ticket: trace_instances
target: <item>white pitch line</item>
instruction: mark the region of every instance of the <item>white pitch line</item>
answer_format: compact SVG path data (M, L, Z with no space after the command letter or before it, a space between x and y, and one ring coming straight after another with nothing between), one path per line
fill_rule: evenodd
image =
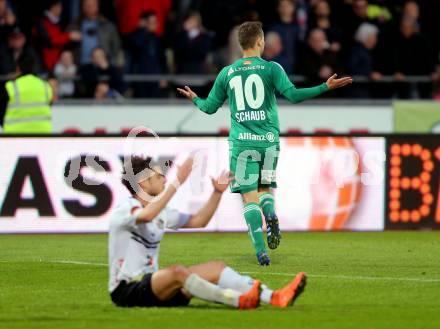
M312 274L308 274L308 277L325 278L331 279L352 280L364 280L393 281L421 282L433 283L440 282L440 278L421 278L399 277L384 277L362 276L336 275L326 275ZM101 263L86 262L78 261L61 260L59 261L51 261L51 263L73 264L82 265L107 266L109 264ZM243 274L265 275L294 277L295 274L288 273L274 272L240 272Z
M56 260L52 261L39 261L42 262L64 264L84 265L89 265L102 267L103 266L108 266L108 264L102 263L89 262L79 261L61 260Z
M103 267L101 266L107 266L109 265L105 263L91 262L80 261L68 260L41 260L41 259L37 261L32 261L34 262L45 263L60 264L64 264L83 265L87 265ZM0 263L14 263L13 261L1 260L0 259ZM23 261L21 262L25 262L27 261Z
M369 281L367 280L388 281L397 281L420 282L424 282L431 283L440 282L440 278L422 278L400 277L384 277L362 276L336 275L327 275L311 274L307 274L308 277L324 278L331 279L354 280L364 280ZM267 275L280 276L287 276L293 278L295 274L286 273L268 272L240 272L243 274Z
M422 278L400 277L384 277L362 276L336 275L307 274L308 277L322 278L331 279L350 280L373 281L403 281L410 282L433 283L440 283L440 278ZM105 263L93 262L80 261L68 260L59 260L47 261L39 260L39 262L46 263L63 264L84 265L88 265L102 267L106 267L109 265ZM291 273L275 272L266 272L240 272L241 274L260 275L283 276L292 278L296 275ZM1 263L12 263L9 261L0 260Z
M325 278L345 279L350 280L375 280L394 281L398 281L419 282L440 282L440 278L422 278L400 277L380 277L362 276L358 276L336 275L332 276L322 275L309 275L310 277Z

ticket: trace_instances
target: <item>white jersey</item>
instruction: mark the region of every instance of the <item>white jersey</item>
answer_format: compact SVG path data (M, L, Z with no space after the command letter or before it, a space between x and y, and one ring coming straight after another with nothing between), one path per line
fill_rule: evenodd
M112 292L118 285L120 281L124 280L128 282L139 279L146 273L152 273L158 270L159 266L158 262L160 245L162 239L166 228L177 229L185 225L188 221L190 216L185 214L180 213L176 210L171 208L164 208L153 221L144 223L136 224L136 217L143 207L137 199L130 197L118 205L110 216L109 229L109 291Z

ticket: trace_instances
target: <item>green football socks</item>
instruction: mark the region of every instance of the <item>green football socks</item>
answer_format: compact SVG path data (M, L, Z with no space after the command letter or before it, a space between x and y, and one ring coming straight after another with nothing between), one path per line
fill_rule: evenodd
M267 218L275 214L275 203L274 198L272 194L268 192L262 194L259 199L260 199L260 205L264 215Z
M266 252L265 242L263 234L262 223L262 217L260 207L256 202L251 202L244 205L243 213L248 227L248 231L255 250L257 254L261 252Z

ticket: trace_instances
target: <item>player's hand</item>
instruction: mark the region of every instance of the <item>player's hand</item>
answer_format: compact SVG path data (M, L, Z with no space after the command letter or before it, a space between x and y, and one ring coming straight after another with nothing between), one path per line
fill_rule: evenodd
M182 95L188 99L192 101L196 96L197 98L197 94L191 90L188 86L185 86L184 89L180 88L177 88L178 92Z
M326 82L327 85L329 89L330 90L343 87L353 82L353 79L350 77L346 77L338 79L336 78L337 76L337 74L333 74Z
M189 176L191 172L193 167L194 159L191 155L190 157L185 160L177 169L177 178L179 183L182 184L186 181Z
M227 188L233 179L232 173L228 171L222 171L222 173L216 179L212 177L211 178L212 185L214 189L214 191L221 193L223 193Z

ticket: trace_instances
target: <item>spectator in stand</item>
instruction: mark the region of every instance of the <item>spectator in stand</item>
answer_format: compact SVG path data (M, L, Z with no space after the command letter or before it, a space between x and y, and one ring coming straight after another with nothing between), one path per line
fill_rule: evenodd
M327 0L318 0L313 7L313 17L311 25L313 28L317 28L322 29L325 33L328 40L330 44L330 49L334 52L339 52L341 49L341 45L342 31L338 28L333 25L331 18L331 9L329 4Z
M324 80L328 79L333 73L340 73L340 65L334 52L330 50L329 43L323 30L315 28L316 29L311 30L307 39L307 45L302 52L301 60L298 64L298 73L302 74L307 77L309 84L315 84L320 83Z
M298 26L294 23L295 11L295 4L293 0L280 0L278 4L278 9L279 21L276 23L270 26L268 30L274 31L281 37L283 48L281 56L283 58L282 62L284 63L283 67L287 74L292 74L294 69L295 61L295 54L297 49L298 35L299 31Z
M32 47L27 44L26 36L22 32L18 26L12 29L7 38L7 44L0 46L0 75L8 75L11 79L16 74L17 64L17 60L21 55L33 58L35 66L34 68L36 73L40 73L42 69L37 52Z
M310 12L309 0L295 0L296 12L296 22L299 29L299 41L304 42L307 35L307 31L309 30L309 10Z
M96 86L94 94L94 99L98 101L113 100L119 100L123 99L122 95L117 91L114 89L110 87L109 83L105 82L101 82L96 85Z
M167 74L165 53L160 39L157 35L158 21L154 12L150 11L142 14L139 20L138 29L131 33L127 38L128 49L131 57L129 72L133 74ZM163 93L163 89L167 87L167 81L163 80L158 83L153 82L137 83L134 86L134 93L135 97L143 98L148 97L160 97Z
M73 54L71 51L65 50L61 55L59 62L55 65L54 74L55 77L58 81L58 94L59 98L73 97L75 92L75 78L77 71L77 67L75 64Z
M82 10L82 2L85 0L63 0L63 9L64 7L62 21L65 25L69 25L70 23L75 21L81 14ZM102 15L112 22L116 23L117 19L116 20L116 15L114 1L110 0L105 1L99 1L99 10Z
M203 18L204 25L211 31L216 31L212 41L212 47L215 49L220 49L227 45L229 35L232 28L236 25L240 23L241 19L245 17L247 12L255 10L257 3L271 3L275 1L245 0L192 0L192 4L191 8L199 11ZM181 15L177 14L178 29L182 25L187 16L188 10Z
M416 21L418 22L420 18L420 9L418 3L415 1L410 0L410 1L405 2L402 12L402 17L406 17L411 18Z
M108 54L110 62L117 67L123 67L123 55L122 55L120 38L117 30L114 24L101 15L99 11L99 0L83 0L82 5L82 13L69 28L69 30L77 30L81 31L83 36L79 51L79 63L82 65L90 63L92 51L98 47L103 49L106 54Z
M62 51L67 44L71 42L77 42L81 40L82 36L77 30L69 32L63 32L59 24L63 8L62 5L61 0L50 0L48 6L44 13L44 17L37 23L33 30L35 39L37 44L41 50L43 62L45 67L48 71L52 71L58 61Z
M274 31L270 31L265 34L265 48L263 54L263 59L270 61L274 61L281 65L284 69L288 63L288 59L283 53L283 45L282 40L278 33Z
M158 36L163 36L165 29L165 24L172 6L172 0L115 0L115 4L118 21L119 29L123 37L135 31L138 27L139 19L142 13L150 11L154 12L157 18L157 30L156 32Z
M175 57L176 73L181 74L204 74L209 72L208 67L207 58L212 48L212 38L208 32L207 33L202 25L201 18L199 12L189 12L183 22L183 30L178 34L174 45Z
M368 4L367 15L368 13L368 19L373 21L380 26L382 26L387 23L392 19L392 15L386 4L387 3L381 4L380 1L376 1L376 3L374 4Z
M348 47L353 40L354 34L357 29L361 24L365 22L369 22L368 15L368 0L355 0L350 4L348 4L349 8L345 8L345 12L341 18L340 21L342 25L343 30L345 39L344 42Z
M345 11L339 19L342 25L344 36L344 43L350 46L354 39L354 35L361 23L368 22L376 25L380 28L385 27L387 23L391 20L392 16L390 12L386 7L374 4L369 4L369 0L353 0L351 4Z
M375 25L368 23L362 23L356 32L355 37L356 42L352 49L347 65L349 75L362 76L369 78L374 81L377 81L381 79L381 74L375 70L375 67L373 51L377 44L379 29ZM372 95L368 84L361 82L350 87L350 96L356 98L368 98Z
M401 0L399 4L394 6L395 12L395 18L392 22L391 27L388 32L386 43L387 42L391 44L393 42L397 32L400 28L400 23L404 17L410 18L417 22L417 28L419 33L421 28L420 19L420 10L419 6L417 2L412 0ZM378 46L379 47L383 45L380 42Z
M79 74L81 78L81 83L78 87L79 95L85 97L94 97L95 92L97 85L101 82L107 82L111 88L121 93L124 91L124 86L121 75L117 68L111 65L103 49L98 47L93 50L91 57L91 63L89 64L82 65L79 70Z
M7 38L8 35L16 23L16 17L14 13L8 6L8 4L6 0L0 0L0 44L2 44L6 42Z
M397 29L399 29L399 23L400 23L403 18L409 18L415 21L416 23L416 32L424 34L422 30L422 24L419 5L416 1L411 0L406 2L405 2L402 9L402 14L400 20L400 21L396 22L397 26L396 24Z
M416 84L404 83L408 76L424 76L429 75L435 81L438 77L435 68L434 56L432 53L428 43L425 39L418 31L418 25L416 20L411 17L403 17L400 26L400 31L396 37L396 41L394 49L394 67L395 71L394 76L396 81L401 82L397 84L397 93L400 98L431 98L432 87L432 83L424 83Z

